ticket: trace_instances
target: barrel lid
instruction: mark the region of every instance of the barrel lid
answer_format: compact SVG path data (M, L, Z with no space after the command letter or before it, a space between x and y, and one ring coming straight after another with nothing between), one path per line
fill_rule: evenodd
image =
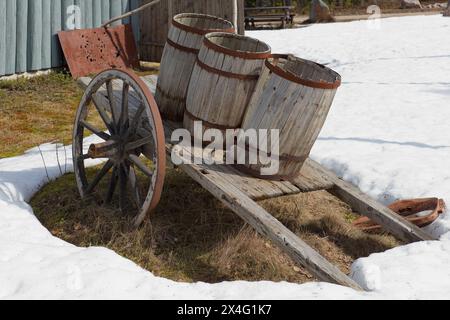
M229 21L215 16L203 14L189 13L183 13L177 15L173 17L172 21L172 25L181 30L192 33L200 35L205 35L214 32L218 32L235 33L236 31L231 22ZM217 22L217 28L201 28L188 25L182 22L182 20L187 18L208 20ZM221 25L224 27L219 27Z
M323 89L337 89L341 84L341 77L338 73L327 67L321 64L311 61L296 57L292 55L282 54L272 54L266 61L266 66L270 71L287 80L306 86L314 88ZM303 77L285 68L280 67L280 60L291 61L296 62L300 64L306 64L315 69L322 72L322 75L326 76L327 80L314 80Z
M253 59L255 60L264 59L271 57L271 49L269 45L257 39L245 36L240 35L221 32L216 32L207 34L204 39L204 45L208 48L217 52L236 57L250 60ZM249 41L254 43L258 46L262 46L263 50L246 51L235 49L216 43L212 40L214 38L233 38L239 41Z

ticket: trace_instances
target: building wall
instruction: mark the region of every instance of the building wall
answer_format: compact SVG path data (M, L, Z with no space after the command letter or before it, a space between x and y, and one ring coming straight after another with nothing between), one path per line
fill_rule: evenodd
M171 18L178 13L198 13L214 15L231 21L233 13L232 0L162 0L161 3L152 8L145 14L145 18L141 19L140 54L142 60L159 62L161 58L165 43L166 42ZM244 34L245 30L244 21L244 0L238 0L238 19L239 23L238 28L240 34ZM145 4L153 0L140 0Z
M135 8L141 0L0 0L0 76L59 67L64 64L64 60L57 37L57 32L63 30L69 30L74 27L78 29L97 27L109 19L129 10L130 7ZM137 16L131 19L135 32L139 32L139 17ZM80 12L79 19L74 19L76 12ZM131 21L126 19L125 24Z

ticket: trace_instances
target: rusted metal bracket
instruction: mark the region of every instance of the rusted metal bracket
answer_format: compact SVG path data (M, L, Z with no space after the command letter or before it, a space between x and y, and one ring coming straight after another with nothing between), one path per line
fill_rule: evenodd
M395 202L388 207L390 209L401 216L406 218L410 222L419 227L424 227L429 225L435 221L445 210L446 206L444 200L436 198L426 198L424 199L416 199L399 201ZM364 231L375 232L382 232L382 227L366 217L364 217L355 221L353 224L357 227ZM423 216L417 214L427 211L431 212Z

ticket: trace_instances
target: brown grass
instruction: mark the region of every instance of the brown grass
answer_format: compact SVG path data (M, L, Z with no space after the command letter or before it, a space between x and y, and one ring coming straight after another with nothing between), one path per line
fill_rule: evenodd
M30 148L43 143L57 140L68 144L71 140L72 128L76 109L80 100L82 93L68 74L54 72L44 76L40 76L30 79L20 79L12 81L0 81L0 158L19 155Z
M72 175L68 175L44 188L31 202L38 218L54 235L78 246L105 246L132 260L157 275L180 281L202 281L214 283L222 281L243 280L255 281L259 280L286 281L304 283L313 279L309 273L295 265L289 258L265 239L261 237L207 192L180 171L171 168L168 174L162 201L156 212L137 231L130 228L130 217L124 217L116 209L103 207L99 195L83 200L79 199ZM348 272L351 264L356 258L395 247L399 243L390 236L367 235L353 228L349 222L353 216L348 207L327 193L317 192L265 201L261 203L288 227L344 271Z
M16 156L21 154L28 149L47 142L57 141L66 144L71 144L72 132L76 111L83 93L71 76L64 72L53 72L48 75L39 76L29 79L22 78L8 81L0 81L0 158ZM151 63L143 63L140 70L134 70L138 75L143 76L157 74L159 69L159 64ZM100 119L96 120L91 119L91 123L96 124L102 123Z

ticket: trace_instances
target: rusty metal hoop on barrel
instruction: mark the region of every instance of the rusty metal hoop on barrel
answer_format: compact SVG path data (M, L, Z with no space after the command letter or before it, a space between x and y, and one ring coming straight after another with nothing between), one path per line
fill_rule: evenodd
M202 41L204 35L213 32L219 31L231 33L235 32L232 23L228 21L214 16L201 14L186 13L177 15L173 18L167 41L163 53L155 98L162 114L165 119L182 122L186 103L186 96L190 78Z
M164 183L166 159L164 127L155 100L147 85L131 71L111 69L98 74L91 82L85 91L76 115L73 137L73 156L74 170L79 191L82 197L100 193L103 180L109 179L109 185L105 197L104 203L109 204L113 202L115 191L119 186L119 206L123 213L132 214L134 226L139 226L150 212L156 208L160 200ZM96 140L89 146L84 146L86 133L95 136ZM88 170L86 161L98 160L101 165ZM134 108L130 105L139 106ZM134 103L130 103L132 98Z

